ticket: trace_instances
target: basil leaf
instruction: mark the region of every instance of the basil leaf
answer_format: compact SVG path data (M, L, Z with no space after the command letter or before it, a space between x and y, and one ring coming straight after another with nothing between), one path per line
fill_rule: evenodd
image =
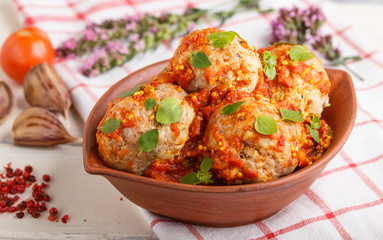
M199 181L197 177L197 174L195 172L191 172L187 174L180 179L180 183L187 184L195 185L199 183Z
M157 147L159 139L159 134L158 129L153 129L151 130L150 130L141 135L138 141L138 144L141 151L139 154L140 154L143 152L150 152L154 150Z
M140 85L139 85L128 91L124 92L119 95L118 94L118 98L120 98L127 97L132 95L136 92L139 91L142 85L141 83Z
M320 141L319 134L318 130L312 128L308 129L310 130L310 134L317 143L321 142Z
M107 133L105 134L111 133L118 129L121 124L117 119L109 119L105 121L103 125L100 129L103 133Z
M204 173L206 173L211 169L212 165L213 164L211 159L209 158L211 157L206 156L208 157L205 157L201 163L200 168L200 170Z
M303 116L301 111L287 110L289 109L280 108L280 112L283 120L288 120L298 122L303 122Z
M152 98L147 99L144 104L145 104L145 107L147 110L151 110L155 107L156 103L157 103L155 98L151 97Z
M190 62L193 67L196 68L203 68L211 66L211 63L207 55L203 52L195 52L191 54Z
M265 115L261 115L256 117L256 121L254 125L257 132L262 134L265 135L270 135L275 133L279 130L278 129L277 125L274 119L269 116Z
M276 57L275 55L268 51L264 51L261 56L262 56L263 67L263 71L267 77L271 80L272 80L275 78L276 74L276 69L275 67L277 66Z
M234 39L236 35L235 33L230 31L231 32L216 32L209 35L208 39L210 40L209 44L217 48L222 48L230 44Z
M225 106L221 109L221 113L225 115L230 115L237 111L244 102L245 101L239 101L241 102L232 103L234 104L229 104Z
M294 45L296 46L291 47L289 55L291 60L296 61L302 61L312 59L314 56L310 51L305 49L303 46L299 45Z
M319 129L321 124L320 123L320 118L316 115L315 114L310 122L311 124L311 128L314 129Z
M171 97L167 97L161 101L158 107L156 114L156 120L160 123L167 124L171 124L179 121L181 118L183 114L183 110L179 101Z

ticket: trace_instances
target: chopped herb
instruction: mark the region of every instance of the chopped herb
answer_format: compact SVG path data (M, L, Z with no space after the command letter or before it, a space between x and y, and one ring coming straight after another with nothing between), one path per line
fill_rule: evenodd
M270 135L275 133L279 130L278 129L277 125L274 119L269 116L265 115L259 115L261 116L257 116L256 119L254 126L256 131L264 135Z
M197 173L192 171L192 172L189 173L185 175L180 179L180 183L186 184L195 185L199 183L199 179L197 177Z
M310 134L317 143L321 142L320 141L319 134L318 130L310 128L310 130L309 128Z
M203 52L195 52L191 54L190 62L193 67L196 68L203 68L211 66L211 63L207 55Z
M271 80L272 80L275 78L276 74L276 69L275 67L277 66L276 57L275 55L268 51L265 51L262 53L263 71L267 77Z
M141 84L128 91L124 92L119 95L118 94L118 98L120 98L127 97L132 95L138 91L139 91L142 85Z
M143 152L150 152L154 150L157 147L159 139L159 134L158 129L153 129L151 130L150 130L141 135L138 141L138 144L141 151L140 151L139 155Z
M195 185L201 183L207 184L208 183L213 183L213 180L211 180L212 175L211 172L209 172L212 166L212 161L209 157L205 157L201 163L200 167L200 171L196 172L198 173L193 172L193 171L187 174L180 179L180 183L187 184Z
M222 48L230 44L234 39L236 35L236 33L235 33L231 31L227 32L216 32L209 35L208 39L211 41L208 43L217 48Z
M280 108L280 112L283 120L288 120L298 122L303 122L303 116L301 111L287 110L289 109Z
M296 46L291 47L289 55L290 55L290 59L294 61L302 61L312 59L314 56L311 52L303 47L304 46L298 45L294 45Z
M145 107L147 110L151 110L155 107L156 103L157 103L155 98L151 97L152 98L146 99L144 105L145 103Z
M225 115L230 115L237 111L244 102L245 101L240 101L235 103L229 104L225 106L221 109L221 113Z
M121 124L119 120L115 119L109 119L107 120L106 120L100 130L104 133L109 134L107 133L111 133L118 129Z
M307 124L306 123L306 127L308 127L310 132L310 134L317 143L319 143L320 142L319 133L317 129L321 128L320 127L320 118L316 115L315 114L310 122L311 126Z
M179 101L171 97L167 97L161 101L158 107L156 114L156 119L159 123L166 124L171 124L179 121L181 118L183 114L183 110Z

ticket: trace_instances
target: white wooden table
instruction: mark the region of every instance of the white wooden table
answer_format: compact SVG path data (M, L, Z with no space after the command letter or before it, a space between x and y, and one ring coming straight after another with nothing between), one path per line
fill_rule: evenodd
M0 68L0 80L5 80L12 88L16 98L16 108L11 116L0 127L0 168L11 161L14 168L29 164L35 167L35 175L41 179L42 175L46 173L51 175L50 187L46 192L53 198L48 206L55 206L64 214L69 214L71 220L66 224L47 221L48 214L46 211L40 218L35 219L28 215L21 220L16 218L14 214L0 214L0 239L125 239L158 239L141 215L138 208L126 199L103 177L90 175L84 171L82 159L82 145L72 145L68 144L50 148L44 148L22 147L13 145L10 131L14 120L19 113L29 107L24 98L22 87L8 79ZM383 4L364 4L338 4L339 8L359 30L363 32L383 52L383 45L379 42L383 37L383 31L378 31L376 23L383 21ZM0 46L7 36L20 27L15 15L5 0L0 0ZM81 137L84 124L75 110L71 109L69 119L65 124L72 135Z

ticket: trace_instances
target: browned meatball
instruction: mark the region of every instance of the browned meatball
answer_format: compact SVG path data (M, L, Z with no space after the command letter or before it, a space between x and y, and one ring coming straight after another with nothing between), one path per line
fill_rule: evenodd
M281 119L277 106L271 103L270 100L261 96L256 97L248 97L238 101L245 101L236 112L230 115L224 115L221 111L223 106L219 107L213 114L209 121L204 138L204 143L210 151L213 164L212 168L218 172L218 177L225 179L229 182L240 183L247 183L268 181L290 173L296 168L298 161L295 157L297 152L302 145L303 140L303 128L302 123L287 121ZM257 116L261 115L266 115L275 120L278 130L276 133L269 135L264 135L257 132L254 126Z
M330 87L330 83L326 72L319 59L315 55L312 59L301 61L295 61L291 60L289 54L291 48L295 45L283 44L260 49L258 51L261 56L264 51L268 51L276 56L277 64L276 70L277 74L275 80L270 80L265 76L268 87L267 87L270 91L270 98L278 102L282 106L289 109L301 110L304 116L320 115L325 107L329 106L329 101L328 94Z
M240 38L236 35L230 44L221 48L218 48L209 43L209 36L214 33L224 31L213 28L206 28L208 29L197 30L191 33L182 39L174 55L170 60L167 70L162 74L164 81L172 79L189 92L198 91L206 87L210 89L218 85L223 84L225 88L232 89L236 89L247 92L253 91L258 81L259 75L262 76L261 69L261 64L258 55L254 50L254 48L249 46L246 41ZM200 68L193 67L191 64L191 55L196 52L204 52L208 57L211 63L211 66Z
M194 110L184 99L187 95L180 87L169 83L161 84L156 88L147 86L132 96L121 99L117 99L113 105L109 108L103 120L101 121L100 126L107 120L113 118L121 122L121 126L115 131L107 134L98 129L97 138L99 152L105 164L113 168L137 174L143 174L143 171L156 159L172 159L179 154L185 143L188 139L189 127L195 115ZM178 122L170 124L162 124L157 122L155 116L158 105L165 97L171 97L180 102L184 113ZM140 149L138 144L138 140L142 134L155 128L158 129L159 135L158 145L153 151L140 153ZM156 99L156 108L147 111L144 104L146 100L152 97Z

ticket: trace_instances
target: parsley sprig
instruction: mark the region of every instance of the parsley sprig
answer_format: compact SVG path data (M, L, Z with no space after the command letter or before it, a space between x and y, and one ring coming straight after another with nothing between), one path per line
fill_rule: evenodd
M211 180L212 174L210 170L212 166L212 161L209 157L205 157L201 163L200 168L200 169L197 173L193 171L187 174L180 179L180 183L187 184L196 185L202 183L206 184L209 183L213 183L213 180Z

